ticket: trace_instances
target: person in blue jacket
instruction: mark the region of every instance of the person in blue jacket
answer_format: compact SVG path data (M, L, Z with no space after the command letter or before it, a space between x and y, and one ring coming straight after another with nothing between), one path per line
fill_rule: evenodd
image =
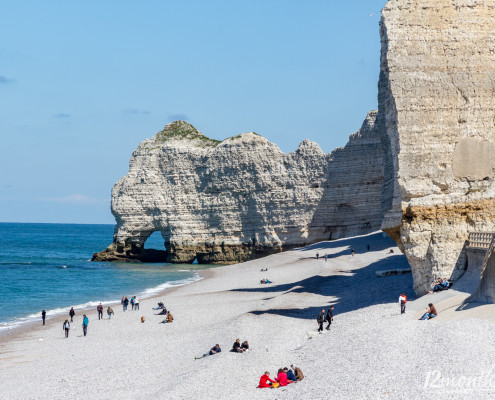
M297 382L297 379L292 369L289 369L286 367L283 369L286 374L287 374L287 378L292 381L295 382Z
M88 318L84 313L83 318L83 324L82 324L84 336L88 335L87 334L87 330L89 322L89 320Z
M195 359L200 359L208 356L211 355L217 354L221 352L221 348L220 348L219 344L217 344L208 352L210 353L205 353L200 357L195 357Z

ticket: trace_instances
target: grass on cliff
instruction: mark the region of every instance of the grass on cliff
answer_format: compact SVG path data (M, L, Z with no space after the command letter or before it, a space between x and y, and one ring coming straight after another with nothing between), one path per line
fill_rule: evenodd
M157 133L155 140L156 142L161 143L166 142L172 140L193 140L200 141L204 146L209 147L214 147L218 145L221 141L209 138L198 131L195 127L188 123L184 121L174 121L173 123L167 124L163 130Z
M175 121L170 124L167 124L164 129L156 134L155 141L157 143L164 143L171 140L180 140L199 141L206 147L215 147L222 142L222 141L209 138L201 133L192 125L184 121ZM226 140L237 139L242 137L242 134L225 139ZM251 132L257 136L262 136L255 132Z

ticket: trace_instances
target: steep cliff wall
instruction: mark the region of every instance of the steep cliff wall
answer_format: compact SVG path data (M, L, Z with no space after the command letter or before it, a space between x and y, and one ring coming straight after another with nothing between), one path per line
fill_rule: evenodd
M318 145L308 140L303 141L295 152L285 154L274 144L254 133L242 134L220 142L209 139L187 123L178 121L168 125L152 139L143 141L132 155L128 174L116 183L112 191L112 210L117 222L113 242L106 250L94 255L94 260L166 260L180 262L221 263L236 262L323 240L364 233L379 229L381 222L381 195L383 175L381 138L375 127L376 112L370 112L360 130L351 136L348 145L325 155ZM161 232L168 254L146 252L144 242L155 231Z
M382 126L385 159L385 180L382 204L387 211L382 226L397 242L406 255L413 271L415 289L420 294L424 293L435 276L458 278L465 268L464 244L469 230L490 231L495 230L495 180L495 0L390 0L382 11L381 32L381 72L379 86L379 115L377 124Z

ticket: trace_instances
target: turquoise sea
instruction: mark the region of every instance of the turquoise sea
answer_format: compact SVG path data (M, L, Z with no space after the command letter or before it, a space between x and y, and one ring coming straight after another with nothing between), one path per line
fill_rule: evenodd
M193 264L104 263L90 261L92 254L105 248L112 242L114 225L50 224L0 223L0 292L2 299L0 303L0 333L35 319L40 319L42 309L47 310L47 317L60 313L66 313L71 307L82 308L118 301L123 296L129 297L136 295L141 298L148 297L169 287L190 283L200 278L198 271L212 266ZM164 249L162 238L158 235L152 235L145 244L146 248Z

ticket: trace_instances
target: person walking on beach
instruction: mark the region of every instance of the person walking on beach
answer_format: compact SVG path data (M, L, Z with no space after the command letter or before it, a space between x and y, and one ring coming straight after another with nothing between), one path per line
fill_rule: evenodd
M323 330L323 326L325 319L325 311L326 310L322 309L320 314L318 315L317 320L317 321L319 325L318 331L320 334Z
M46 311L44 310L42 310L42 321L43 325L45 325L46 313Z
M328 253L325 253L324 258L325 262L327 262L328 255L326 254Z
M317 261L319 258L319 254L317 251L316 256Z
M69 312L70 320L70 322L73 322L73 318L75 314L75 312L73 308L72 306Z
M124 297L123 304L123 311L125 312L127 310L129 302L129 299L126 297Z
M65 330L65 336L67 339L69 335L70 325L69 321L66 319L63 325L63 329Z
M83 318L83 322L82 326L84 335L85 337L87 334L87 330L89 322L89 320L88 318L84 313Z
M98 316L98 320L103 319L103 307L101 303L97 306Z
M139 298L138 300L137 296L134 296L134 310L139 310Z
M131 302L131 310L134 310L134 306L135 302L134 304L135 297L133 297L135 296L131 297L130 304Z
M112 308L110 307L107 308L108 319L111 319L112 314L114 314L114 312Z
M334 306L330 306L327 312L326 319L328 323L326 330L330 330L330 327L333 320L333 314Z
M406 309L407 299L407 298L404 291L402 293L399 298L400 310L401 308L401 314L404 314Z

